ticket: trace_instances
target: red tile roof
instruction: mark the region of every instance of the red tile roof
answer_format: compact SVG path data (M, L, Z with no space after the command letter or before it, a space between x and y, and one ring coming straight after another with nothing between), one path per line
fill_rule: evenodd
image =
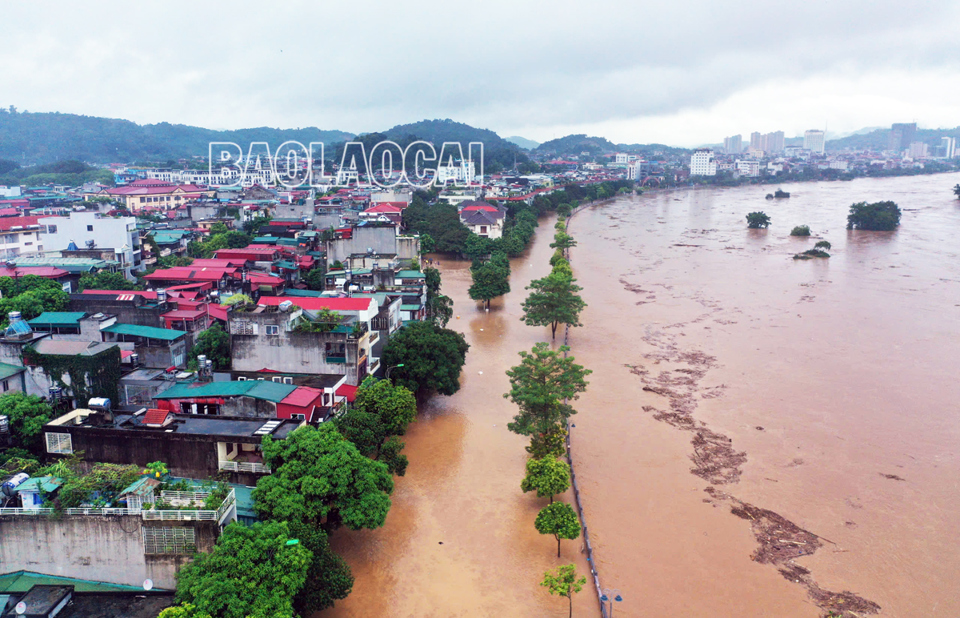
M35 216L24 216L20 217L6 217L0 218L0 231L9 231L14 227L20 227L25 228L39 226L38 219L41 217Z
M235 268L195 268L190 266L157 270L143 278L147 280L158 280L163 281L174 280L197 281L215 281L219 280L225 276L230 277L239 270Z
M399 203L404 205L402 206L396 204L398 203L388 202L381 202L374 206L372 206L363 211L365 213L402 213L406 204L404 203Z
M315 405L315 402L322 397L323 393L321 390L309 387L299 386L280 402L284 404L305 407L311 405Z
M167 410L155 409L150 409L143 415L142 424L149 425L163 425L168 415L173 413Z
M282 302L290 300L295 305L307 310L314 311L326 308L336 311L360 311L370 309L372 305L376 306L376 301L372 298L346 298L324 297L276 297L264 296L259 299L258 304L264 306L277 306Z
M355 400L358 386L353 386L346 384L339 387L336 391L336 395L346 398L348 402L352 402Z
M54 267L11 267L3 265L0 269L0 277L10 277L14 278L21 277L28 275L32 275L52 279L56 279L69 275L67 271Z

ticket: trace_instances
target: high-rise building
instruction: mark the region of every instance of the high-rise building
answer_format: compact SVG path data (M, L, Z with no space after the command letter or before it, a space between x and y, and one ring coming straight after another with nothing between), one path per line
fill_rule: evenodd
M761 133L757 132L752 132L750 139L750 147L749 147L751 151L757 151L762 150L761 143L762 137Z
M899 152L906 150L913 141L916 133L917 127L916 123L896 123L892 125L888 145L888 150Z
M813 152L823 154L825 150L825 132L821 130L807 130L804 135L804 149Z
M708 148L695 149L695 153L691 156L690 169L691 176L712 176L716 175L716 163L713 156L713 151Z
M956 138L945 136L941 138L941 153L944 158L950 159L955 157L957 153Z
M783 151L784 147L784 131L778 131L765 134L763 134L760 140L760 150L770 153L777 153Z
M726 154L739 154L742 150L742 136L738 134L738 135L728 137L724 139L724 150Z
M908 154L910 158L915 159L927 158L929 155L929 149L927 144L923 142L911 142L908 149Z

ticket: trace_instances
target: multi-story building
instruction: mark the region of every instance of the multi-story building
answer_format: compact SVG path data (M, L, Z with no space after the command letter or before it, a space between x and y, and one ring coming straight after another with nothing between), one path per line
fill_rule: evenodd
M950 159L955 157L957 153L956 138L952 137L945 137L947 136L941 138L941 143L940 147L941 151L940 155L944 158Z
M758 177L760 174L760 163L756 160L736 160L736 168L741 176L754 177Z
M641 180L649 175L650 167L649 162L643 159L637 159L627 166L627 180Z
M906 150L913 141L916 133L917 127L917 123L893 123L889 137L888 150L899 152Z
M784 150L784 131L777 131L769 133L763 135L761 139L761 150L770 153L777 153Z
M707 148L695 149L695 153L691 156L690 167L690 176L715 176L717 169L712 149Z
M39 223L42 227L44 248L46 252L57 251L66 251L89 250L110 248L126 277L132 279L135 273L143 270L140 241L135 217L107 217L94 212L74 212L66 217L39 217Z
M41 232L41 227L38 221L39 217L31 216L23 217L6 217L0 218L0 257L9 258L20 256L34 255L43 252Z
M908 153L909 157L913 159L926 158L929 156L929 148L927 144L923 142L913 142L909 144Z
M178 207L188 201L205 197L213 197L214 191L204 186L176 184L156 179L144 179L135 181L127 185L101 191L95 196L102 197L108 197L119 202L131 212L138 212L146 208L169 209Z
M752 132L750 138L750 144L749 149L752 151L758 151L763 150L762 145L761 147L762 134L758 132Z
M804 136L804 149L813 152L823 154L825 150L825 132L821 130L806 130Z
M739 154L742 150L742 135L737 135L724 138L724 150L726 154Z

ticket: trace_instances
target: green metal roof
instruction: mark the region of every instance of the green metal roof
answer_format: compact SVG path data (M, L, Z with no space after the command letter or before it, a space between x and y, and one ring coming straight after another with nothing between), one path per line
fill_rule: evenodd
M40 325L47 326L79 326L79 320L83 318L86 314L85 312L43 312L41 315L28 321L29 325L36 326Z
M19 267L32 266L50 266L60 268L72 273L83 272L91 272L95 270L107 268L117 265L117 261L99 260L90 258L38 257L18 257L11 260Z
M277 383L265 380L247 380L249 381L212 382L198 386L182 383L176 385L157 395L156 399L173 399L203 397L221 397L244 396L270 401L276 403L280 402L297 388L293 385Z
M425 278L425 276L422 272L411 270L401 270L396 273L395 278L407 279L408 278Z
M0 575L0 593L27 593L34 585L73 585L76 592L142 591L142 586L130 586L48 575L27 571L18 571Z
M169 329L127 324L115 324L101 330L106 332L123 335L136 336L161 340L172 341L186 334L184 331Z
M303 297L320 297L324 296L324 293L320 291L308 290L291 289L287 289L284 293L288 296Z
M14 365L0 362L0 380L3 380L20 373L24 371L26 368Z
M49 493L54 491L62 485L62 481L58 478L50 476L44 476L42 477L32 477L26 480L14 489L18 492L36 492L41 491Z
M261 237L256 237L252 240L254 244L276 244L279 238L272 236L263 236Z
M298 266L294 262L286 260L282 260L274 263L277 267L292 270L297 270Z
M182 239L182 235L157 234L152 236L153 240L159 245L166 244L179 244Z
M419 311L422 307L419 305L402 304L400 308L404 311Z
M294 246L294 247L299 245L299 240L292 238L281 238L277 240L277 245L282 246Z

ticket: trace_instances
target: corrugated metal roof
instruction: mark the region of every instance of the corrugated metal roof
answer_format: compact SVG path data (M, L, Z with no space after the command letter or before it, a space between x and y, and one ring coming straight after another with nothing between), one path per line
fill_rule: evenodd
M396 273L395 278L407 279L408 278L425 278L425 274L419 271L409 270L401 270Z
M199 385L193 384L178 384L157 395L156 399L178 399L202 397L228 397L245 396L279 403L298 387L292 385L277 383L270 381L249 380L247 381L213 382Z
M136 336L154 339L172 341L186 334L184 331L136 325L124 324L115 324L101 330L108 332L123 335Z
M20 373L24 371L26 368L14 365L0 362L0 380L6 379L12 376Z
M62 326L79 326L79 320L83 318L86 314L85 312L43 312L40 316L27 321L33 326L39 325Z
M0 575L0 593L23 593L28 591L35 585L73 585L76 592L134 591L142 591L142 586L130 586L48 575L27 571L19 571Z

